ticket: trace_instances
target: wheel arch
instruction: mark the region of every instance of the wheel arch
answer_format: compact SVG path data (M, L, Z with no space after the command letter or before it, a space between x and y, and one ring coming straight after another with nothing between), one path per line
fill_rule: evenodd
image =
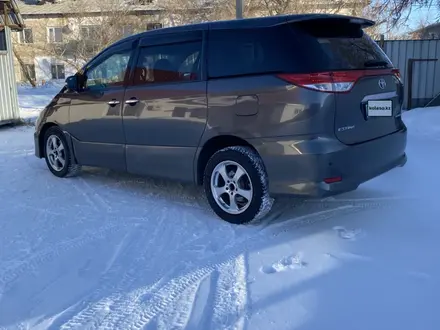
M45 148L44 144L44 140L46 132L52 127L56 126L59 127L56 123L50 122L48 122L44 124L41 129L38 136L39 152L39 158L43 158L44 156L44 148Z
M72 140L72 136L67 132L63 130L62 129L59 125L53 122L48 122L43 125L40 131L38 143L39 143L39 154L40 158L44 158L44 147L45 149L44 141L45 135L48 130L53 127L56 127L60 129L60 130L63 134L67 142L71 156L72 165L73 164L78 164L76 158L73 144Z
M255 153L259 155L258 151L256 150L254 146L244 139L233 135L220 135L213 137L206 141L198 154L196 165L196 185L203 185L203 177L205 168L209 160L214 153L220 150L228 147L237 146L243 146L250 147Z

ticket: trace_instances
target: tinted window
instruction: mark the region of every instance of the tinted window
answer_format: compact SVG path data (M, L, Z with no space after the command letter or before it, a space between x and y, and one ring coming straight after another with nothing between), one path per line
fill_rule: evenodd
M3 30L4 31L0 31L0 51L5 51L7 50L6 37L5 31Z
M365 69L365 62L389 61L387 57L376 43L367 36L357 25L343 24L334 21L328 22L314 21L310 23L285 25L276 27L260 29L226 30L210 30L208 66L209 77L213 78L229 76L283 72L288 73L304 73L334 70Z
M209 76L214 78L226 76L230 76L276 72L295 72L300 71L304 63L303 55L297 51L293 42L285 42L293 38L289 29L285 27L277 27L275 28L249 29L237 30L212 30L209 32L208 69Z
M376 42L371 39L358 25L345 23L337 23L319 22L312 24L307 22L292 27L293 34L298 38L298 41L304 50L311 50L315 61L314 68L319 71L336 70L365 69L385 65L381 62L386 62L386 66L392 66L388 58Z
M112 86L119 86L123 85L131 53L131 50L122 50L111 55L102 61L93 65L86 73L87 80L86 81L86 88L104 88Z
M134 76L134 84L137 85L143 84L162 83L190 81L200 80L200 67L201 41L195 42L182 43L147 47L141 49Z

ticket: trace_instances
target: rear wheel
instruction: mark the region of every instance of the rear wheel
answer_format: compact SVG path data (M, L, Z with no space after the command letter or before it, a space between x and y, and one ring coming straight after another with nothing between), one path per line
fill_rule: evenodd
M218 151L211 157L205 169L204 178L204 187L207 198L210 205L216 214L225 221L236 224L243 224L264 217L270 210L272 206L272 200L269 195L268 190L268 180L264 165L258 154L252 148L241 146L233 146Z
M62 131L57 127L55 126L48 129L45 134L44 139L44 152L46 163L49 169L55 176L60 177L69 177L77 175L81 171L81 166L72 163L71 155L67 141Z

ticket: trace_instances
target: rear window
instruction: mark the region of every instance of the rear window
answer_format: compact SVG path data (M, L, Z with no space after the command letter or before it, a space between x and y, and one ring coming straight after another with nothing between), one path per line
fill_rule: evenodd
M299 24L283 25L270 28L234 30L211 30L208 49L208 73L210 78L271 73L306 73L339 70L367 69L387 66L392 67L389 59L381 49L358 25L343 23L313 21Z
M392 65L389 59L376 42L369 37L358 25L346 23L332 24L317 21L314 25L310 22L305 22L302 24L298 24L292 28L293 34L297 36L298 42L304 46L303 50L312 50L313 57L316 57L314 66L319 71L342 70L364 69L382 67L391 67Z

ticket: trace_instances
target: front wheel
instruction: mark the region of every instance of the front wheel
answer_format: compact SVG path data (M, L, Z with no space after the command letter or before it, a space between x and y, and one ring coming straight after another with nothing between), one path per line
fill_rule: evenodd
M67 141L64 134L58 127L55 126L48 129L44 137L44 153L46 162L49 169L55 176L60 177L69 177L77 175L80 172L81 168L80 166L72 163L71 155Z
M228 222L235 224L242 224L262 218L271 210L273 202L269 195L268 188L268 179L263 162L257 153L249 147L241 146L234 146L225 148L216 152L210 159L205 169L204 178L204 188L210 206L219 217Z

